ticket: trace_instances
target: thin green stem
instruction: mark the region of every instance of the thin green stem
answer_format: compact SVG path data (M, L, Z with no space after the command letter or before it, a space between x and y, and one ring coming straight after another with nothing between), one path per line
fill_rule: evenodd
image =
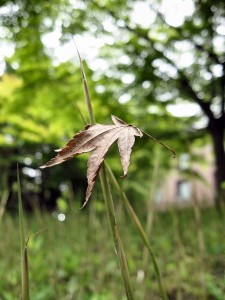
M158 265L155 255L150 244L147 236L137 216L129 202L126 195L125 194L121 189L112 171L108 165L106 164L107 171L109 175L114 186L121 196L121 199L129 215L132 220L142 239L144 243L148 250L152 260L156 275L160 292L161 292L162 299L167 300L168 300L163 283L162 277Z
M17 166L17 173L18 193L18 199L19 217L20 237L21 258L21 268L22 286L21 288L22 300L28 300L30 299L29 294L29 275L28 262L27 245L29 238L27 240L25 239L24 220L22 203L21 190L20 182L19 169L18 164Z
M86 127L87 123L84 116L81 111L77 103L76 102L74 103L75 107L79 113L81 117L83 122L85 125Z
M18 193L18 200L19 218L20 235L20 239L21 257L22 257L24 247L25 243L25 239L24 224L23 219L24 221L23 212L22 204L21 189L20 181L19 168L17 164L17 175Z
M174 150L170 147L162 142L159 141L155 138L149 134L143 131L142 132L142 133L149 137L151 139L155 142L161 145L166 148L170 151L172 152L173 156L174 159L176 156L176 154Z
M2 196L0 200L0 223L2 219L5 212L6 206L9 196L10 191L9 190L7 182L8 176L8 172L6 172L3 176L1 183Z

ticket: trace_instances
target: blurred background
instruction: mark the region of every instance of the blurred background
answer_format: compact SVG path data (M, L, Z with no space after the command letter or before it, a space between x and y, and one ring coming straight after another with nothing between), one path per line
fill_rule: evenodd
M42 170L38 168L55 155L54 150L59 148L85 126L76 106L88 121L79 62L73 38L83 59L96 121L103 124L111 124L111 113L167 144L176 151L176 159L167 150L145 137L136 140L127 177L123 179L117 147L110 149L107 160L129 200L144 225L158 257L169 299L224 299L224 243L222 215L225 197L225 153L224 142L225 120L225 9L223 0L155 0L151 1L111 0L87 1L71 0L38 1L30 0L0 0L0 234L2 241L0 248L0 299L18 299L20 276L19 272L18 239L16 164L20 166L23 203L26 211L28 232L34 232L47 225L47 231L33 238L30 243L32 290L34 299L125 299L108 230L103 198L98 180L89 204L80 212L87 186L86 175L87 155L82 155L55 167ZM115 194L115 203L122 234L129 258L130 267L138 299L159 299L155 275L151 263L119 200L119 196ZM43 269L47 262L50 269Z

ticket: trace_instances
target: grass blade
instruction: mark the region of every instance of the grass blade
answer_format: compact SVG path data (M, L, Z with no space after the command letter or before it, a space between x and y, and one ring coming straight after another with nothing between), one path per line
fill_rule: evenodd
M126 256L123 247L116 221L115 212L112 196L104 164L103 162L102 168L100 172L100 177L101 185L105 202L108 218L112 234L117 257L118 259L124 286L128 300L134 300L133 292L132 290L130 276ZM88 108L88 112L91 125L95 125L95 119L93 110L92 105L89 94L87 82L82 60L75 42L73 38L73 40L79 57L81 71L82 73L82 77L85 95L87 108Z
M91 125L94 125L95 123L95 119L91 102L88 88L87 81L83 64L78 48L72 35L72 39L76 48L76 49L78 56L80 64L81 74L82 72L82 78L84 90L86 102L87 107Z
M129 272L126 256L123 247L119 232L115 216L115 211L112 196L107 178L106 169L105 171L105 166L104 163L100 172L100 178L104 197L106 206L107 213L112 233L115 247L118 260L120 267L124 285L127 297L128 300L134 300L134 297L131 285L130 275Z
M29 275L28 260L27 245L29 240L29 236L26 240L25 238L24 219L22 202L21 189L19 171L18 163L17 165L17 174L18 194L18 201L19 217L20 237L21 258L21 270L22 284L21 288L22 300L29 300Z
M9 190L5 190L3 193L0 203L0 223L2 219L4 214L7 202L9 195Z
M107 167L107 171L115 188L119 193L121 195L121 199L126 209L136 228L139 233L139 234L148 250L153 263L153 264L157 279L160 292L163 300L168 300L167 294L166 294L161 274L156 258L145 231L132 207L129 202L126 195L125 194L121 189L110 167L105 163L106 167Z

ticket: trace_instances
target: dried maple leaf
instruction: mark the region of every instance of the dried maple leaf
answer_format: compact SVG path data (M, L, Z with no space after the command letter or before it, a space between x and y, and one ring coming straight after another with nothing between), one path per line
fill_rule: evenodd
M88 152L91 152L88 162L87 175L88 183L88 187L86 193L86 200L84 205L86 204L91 195L95 181L100 169L102 163L109 149L116 140L118 140L118 144L124 176L126 176L129 167L131 151L135 141L135 136L143 137L143 133L137 128L133 126L127 124L118 118L112 115L112 120L115 125L103 125L99 124L93 125L87 125L83 130L78 133L61 149L57 150L58 154L55 158L52 159L40 168L50 167L61 163L77 155Z
M115 116L112 116L113 125L103 125L99 124L93 125L87 125L83 130L78 133L62 148L55 151L59 152L57 156L39 168L50 167L61 163L77 155L84 153L91 152L88 162L87 174L88 186L86 193L85 206L90 197L98 174L105 157L109 149L116 140L118 140L118 145L124 176L126 176L130 162L131 151L135 141L135 136L142 137L143 135L142 131L136 127L127 124ZM158 142L152 137L148 135L151 138Z

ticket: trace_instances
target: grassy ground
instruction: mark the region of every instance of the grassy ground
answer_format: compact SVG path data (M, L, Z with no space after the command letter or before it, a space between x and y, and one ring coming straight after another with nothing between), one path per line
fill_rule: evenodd
M27 218L27 232L34 233L47 226L47 229L29 240L29 259L31 300L67 299L84 300L125 300L124 292L109 230L107 221L103 213L96 214L90 207L85 211L76 211L61 222L51 214L42 215L38 212ZM157 213L154 219L152 234L150 239L161 269L169 299L214 299L223 300L225 292L224 285L225 253L224 230L223 223L214 209L205 209L201 211L205 248L205 252L199 249L198 230L194 217L193 210L189 209L177 212ZM20 298L20 251L18 218L15 216L5 215L0 226L0 300L14 300ZM120 216L119 225L129 260L135 294L138 299L160 299L156 279L151 261L143 267L143 246L130 221L122 212ZM148 272L147 279L143 281L144 269Z

